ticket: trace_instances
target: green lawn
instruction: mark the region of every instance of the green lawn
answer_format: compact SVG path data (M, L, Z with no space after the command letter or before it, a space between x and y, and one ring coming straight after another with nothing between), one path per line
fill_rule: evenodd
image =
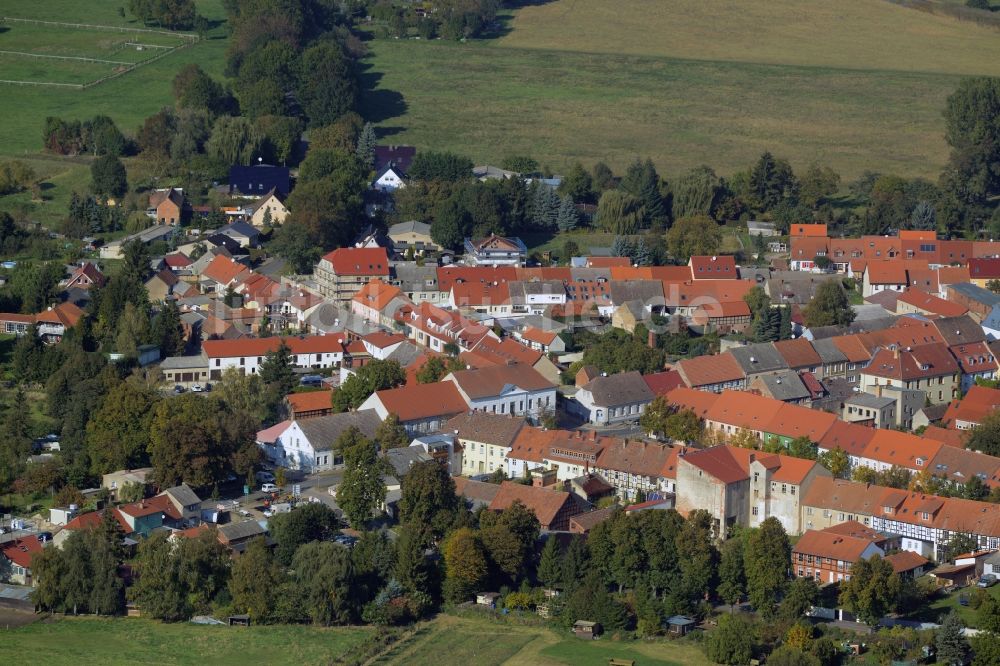
M159 60L107 82L85 90L2 85L4 119L0 126L0 155L10 156L36 153L42 149L41 132L46 115L82 120L101 114L111 116L126 133L133 134L145 118L173 102L171 85L174 75L185 64L196 63L219 80L223 78L226 45L224 17L221 0L197 0L198 11L215 23L210 38L174 52ZM78 21L97 25L142 27L128 17L118 17L117 8L126 4L118 0L48 0L31 3L20 0L0 0L0 16L71 22ZM143 35L141 39L144 43L168 43L177 38ZM7 26L7 30L0 33L0 50L6 37L16 35L22 26ZM79 31L80 39L94 39L88 35L105 35L94 31ZM0 63L0 78L13 78L6 75L8 60ZM47 47L52 40L39 36L37 48ZM111 41L122 39L117 33L107 33ZM139 53L132 50L129 55L150 55L149 51ZM52 72L50 80L61 80ZM29 65L18 65L19 70Z
M326 629L303 626L250 627L200 626L187 623L167 624L141 619L123 619L67 618L51 622L40 622L0 634L0 663L22 663L28 660L55 666L66 664L71 666L145 664L212 666L278 665L329 664L358 646L371 631L363 628L336 628Z
M62 158L55 156L44 156L30 157L18 156L17 159L28 164L41 180L43 201L34 201L31 191L0 197L0 211L10 212L16 216L25 215L32 219L40 222L51 229L58 229L60 224L66 217L73 192L85 194L90 183L89 158Z
M978 620L977 611L970 606L964 606L959 601L960 597L971 597L979 589L973 586L960 589L950 594L936 599L928 606L915 614L917 618L925 621L940 622L948 612L954 609L967 626L975 628ZM1000 585L996 585L986 590L994 599L1000 600Z

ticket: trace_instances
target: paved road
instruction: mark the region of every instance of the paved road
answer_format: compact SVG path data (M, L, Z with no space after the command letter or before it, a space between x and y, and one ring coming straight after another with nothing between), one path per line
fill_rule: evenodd
M343 476L343 470L338 469L311 475L305 475L295 472L286 472L286 482L282 492L292 492L292 485L299 484L302 498L315 497L332 508L338 509L333 497L328 494L328 487L339 485ZM251 489L250 495L243 495L240 483L233 483L220 488L220 499L208 499L202 502L201 509L206 510L216 510L220 504L231 506L231 501L236 500L240 508L250 511L252 517L259 520L265 517L256 507L261 507L266 495L260 491L260 484ZM236 519L232 515L230 519Z

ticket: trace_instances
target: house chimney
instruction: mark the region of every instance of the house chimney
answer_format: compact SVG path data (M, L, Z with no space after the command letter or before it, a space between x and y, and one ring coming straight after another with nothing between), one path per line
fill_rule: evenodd
M647 344L650 349L656 349L656 333L649 329L647 339Z
M752 452L749 456L749 463L751 463L755 462L755 454L753 453Z
M894 360L898 360L899 358L899 352L898 347L892 350Z

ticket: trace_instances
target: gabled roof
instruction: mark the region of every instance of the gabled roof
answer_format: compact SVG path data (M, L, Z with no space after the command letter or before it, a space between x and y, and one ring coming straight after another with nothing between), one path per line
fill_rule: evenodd
M862 372L869 375L906 381L956 374L960 369L955 359L943 344L932 344L905 350L879 349L872 358L871 362Z
M898 301L932 314L950 317L958 317L967 313L968 309L956 303L951 302L932 295L917 289L909 289L903 293L898 295L897 300Z
M605 441L595 464L596 468L650 477L659 477L677 454L675 447L663 443L623 439L612 439Z
M828 233L826 224L791 224L789 230L789 234L791 238L808 237L816 237L825 238Z
M250 520L240 522L228 523L218 526L218 532L220 540L224 543L249 539L258 536L264 535L266 531L257 521Z
M5 557L16 565L29 570L34 556L43 550L43 545L35 534L24 537L20 537L4 543L0 547L0 553Z
M760 343L734 348L729 352L747 375L773 371L788 368L788 364L771 343Z
M693 387L708 386L741 381L747 377L741 366L731 354L717 354L696 357L679 361L675 366L688 386Z
M499 396L509 387L516 387L528 391L534 391L554 389L553 384L532 367L524 364L513 364L515 365L492 366L471 370L462 370L451 373L445 380L454 382L470 399L478 399Z
M1000 390L973 385L962 399L951 402L942 420L947 427L955 427L955 421L959 420L971 423L979 423L986 415L1000 408Z
M643 375L643 379L654 395L665 395L677 388L684 386L684 381L680 374L676 369L667 371Z
M639 371L634 371L604 376L599 376L581 388L591 393L595 405L606 407L636 403L651 402L654 396Z
M322 257L332 265L334 273L339 276L348 275L373 276L377 275L388 277L389 271L388 257L385 248L378 247L374 248L339 248Z
M789 368L797 369L807 367L817 367L822 364L822 360L811 342L804 338L798 338L774 342L773 346L786 362Z
M701 450L687 451L679 457L678 464L682 462L690 464L722 482L728 484L735 483L749 478L749 468L741 463L741 459L734 455L734 447L720 445Z
M363 409L358 411L338 413L299 420L295 422L309 441L315 451L320 451L332 448L341 434L352 427L357 428L365 437L373 438L381 420L375 410Z
M558 335L555 331L547 331L531 326L527 326L521 333L522 339L532 342L547 346L553 342Z
M201 276L206 277L222 285L228 285L235 281L240 274L249 270L244 265L240 264L225 256L220 255L213 258L209 264L202 271Z
M775 374L759 375L751 384L751 388L756 389L761 386L761 393L766 396L777 400L786 401L802 400L810 398L812 394L796 372L792 370L785 370Z
M520 431L526 425L523 418L510 415L495 414L486 412L473 411L463 413L451 419L442 427L442 431L455 433L459 439L509 448Z
M332 391L324 390L313 391L289 394L286 398L293 415L305 412L324 410L332 410Z
M687 409L692 411L700 418L705 419L709 411L720 397L720 395L715 393L707 392L685 387L679 387L670 391L666 396L667 401L671 404L681 409Z
M779 401L746 392L728 390L723 392L708 411L705 419L718 423L747 428L752 431L761 431L771 424L778 412L786 404Z
M939 442L922 438L918 436L893 430L878 429L863 452L864 458L892 465L897 465L910 469L918 469L929 468L932 460L944 446Z
M894 572L898 574L911 571L918 568L929 564L929 560L914 552L905 550L890 554L883 558L887 562L893 567Z
M908 282L907 272L905 267L902 262L891 260L885 261L869 261L866 267L865 272L869 284L888 285L906 285Z
M441 381L432 383L407 385L392 389L378 391L374 394L389 413L396 414L401 422L417 421L440 416L451 416L465 412L469 407L453 383L449 381Z
M469 500L482 503L489 504L496 497L500 490L500 485L477 481L464 477L454 477L455 489L456 495L464 497Z
M793 553L799 553L841 561L853 563L860 560L865 551L875 544L872 540L816 530L807 530L799 539L792 549Z
M792 438L806 436L813 442L819 442L838 419L833 414L791 404L782 403L773 417L762 429L766 432Z
M207 358L222 358L263 356L279 348L283 340L293 354L326 353L335 353L343 351L343 342L341 337L335 335L317 336L254 338L243 338L232 340L205 340L202 344L202 348Z
M730 255L718 255L716 256L693 256L690 258L691 274L692 278L696 280L701 279L738 279L737 269L734 257Z
M844 421L836 420L819 441L820 447L827 450L832 450L839 448L844 451L850 456L860 457L870 442L875 433L875 429Z
M523 485L515 482L505 481L500 486L499 491L489 505L490 510L501 511L510 507L515 501L519 501L534 513L543 527L547 527L553 524L559 512L566 504L575 505L575 501L570 493Z

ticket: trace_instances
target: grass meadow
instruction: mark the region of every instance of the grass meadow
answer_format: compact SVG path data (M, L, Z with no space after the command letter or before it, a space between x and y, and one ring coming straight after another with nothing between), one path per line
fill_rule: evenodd
M543 625L498 621L464 614L460 617L444 614L422 626L373 663L413 666L437 666L442 663L493 666L504 664L511 666L606 666L611 657L634 659L643 666L706 666L710 664L697 646L685 641L616 641L609 637L596 641L583 641L572 636L568 630L557 630Z
M189 623L164 624L156 621L132 618L65 618L54 621L41 621L21 628L0 632L0 663L19 663L29 659L54 666L91 666L145 664L179 666L267 664L272 665L319 665L333 663L363 642L370 632L368 628L318 628L306 626L280 626L238 627L193 625Z
M704 163L725 174L747 166L766 148L803 168L813 161L831 166L850 179L867 169L936 178L947 157L942 109L962 75L1000 74L1000 31L896 6L882 0L750 0L736 4L725 0L621 0L557 0L524 6L508 16L502 37L463 44L409 40L373 40L366 73L373 90L365 100L365 112L377 121L386 140L461 152L478 162L499 160L506 154L529 154L558 172L578 159L588 166L599 159L621 169L638 156L650 156L667 175Z
M215 24L209 38L105 83L85 90L27 86L2 85L0 107L4 120L0 125L0 156L24 156L41 150L43 121L46 116L58 116L70 119L85 119L100 114L111 116L125 132L134 133L143 119L172 102L171 82L175 74L184 64L196 63L216 78L222 80L226 45L223 22L225 14L220 0L197 0L198 10ZM147 33L142 34L46 27L12 22L0 29L0 50L28 51L58 55L81 55L111 60L129 61L154 55L151 50L137 51L133 47L122 48L124 41L138 41L148 44L171 45L179 42L181 38ZM118 15L121 0L47 0L33 3L22 0L0 0L0 16L107 26L144 28L127 13L125 17ZM111 72L112 65L60 62L57 66L47 59L13 57L0 60L1 78L17 79L13 74L46 77L41 80L81 83Z

